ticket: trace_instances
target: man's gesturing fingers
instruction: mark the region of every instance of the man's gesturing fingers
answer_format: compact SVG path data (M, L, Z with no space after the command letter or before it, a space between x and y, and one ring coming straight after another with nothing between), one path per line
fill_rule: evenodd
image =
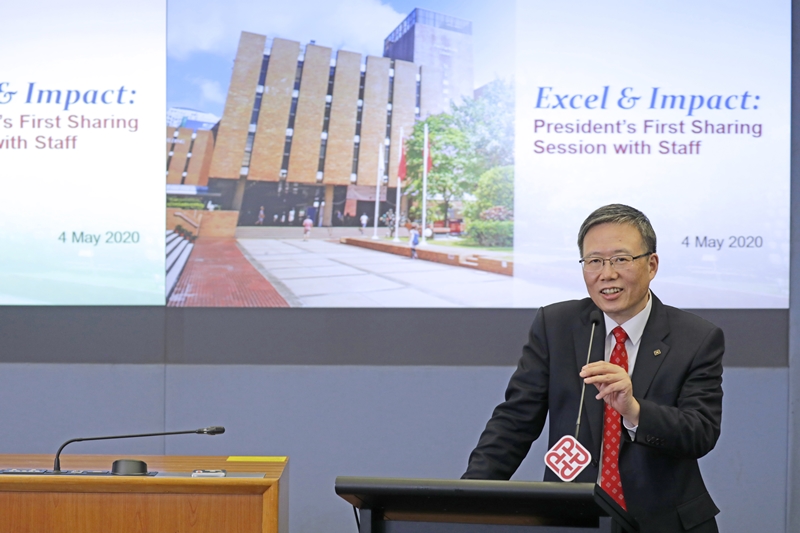
M581 370L580 375L586 383L595 385L598 390L596 398L604 400L627 419L638 424L639 404L633 397L632 383L626 370L617 365L601 361L584 366Z
M586 364L581 370L580 375L588 384L597 383L609 383L617 381L628 374L622 367L603 361Z

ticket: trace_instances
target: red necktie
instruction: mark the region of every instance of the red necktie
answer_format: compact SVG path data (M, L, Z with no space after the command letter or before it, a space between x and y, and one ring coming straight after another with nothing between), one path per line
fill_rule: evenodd
M627 510L623 493L618 461L621 439L622 424L620 414L606 402L605 407L601 479L600 485L622 508ZM625 346L625 341L628 337L625 331L619 326L612 330L617 343L611 353L610 362L621 367L627 372L628 368L628 358Z

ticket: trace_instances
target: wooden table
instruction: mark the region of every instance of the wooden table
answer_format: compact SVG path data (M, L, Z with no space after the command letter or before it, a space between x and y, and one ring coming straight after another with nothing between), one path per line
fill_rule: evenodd
M11 533L134 532L193 532L288 533L288 458L236 458L209 456L125 456L145 461L150 472L187 474L196 469L226 469L230 477L218 478L205 478L153 476L0 475L0 530ZM112 462L121 457L106 455L62 455L61 470L110 470ZM17 468L53 468L53 455L0 455L0 469ZM241 472L265 474L255 477L232 477Z

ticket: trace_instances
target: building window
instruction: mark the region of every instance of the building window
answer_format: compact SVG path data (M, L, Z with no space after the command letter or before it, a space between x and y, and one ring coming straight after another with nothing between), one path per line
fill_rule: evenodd
M248 174L257 127L263 96L264 88L270 56L266 50L262 58L262 63L257 87L253 105L244 154L242 158L240 176L246 177Z
M384 175L388 174L389 164L391 152L391 140L392 122L393 114L392 110L393 106L394 86L395 79L393 75L395 65L395 61L391 59L390 66L390 72L387 109L386 114L385 144L384 161L384 167L380 170Z
M329 77L323 121L320 146L317 181L321 182L324 171L328 133L332 103L332 98L335 74L336 69L334 65L332 65L329 70Z
M354 178L357 174L359 156L361 128L363 113L363 104L366 70L366 65L362 64L359 87L359 92L357 104L356 129L354 138L353 159L351 179L352 184L356 182Z
M268 68L269 58L269 54L265 54L262 59L262 63L259 78L258 85L262 87L262 91L265 84L266 75Z
M420 117L421 97L421 76L419 72L416 75L415 100L415 116L417 119Z

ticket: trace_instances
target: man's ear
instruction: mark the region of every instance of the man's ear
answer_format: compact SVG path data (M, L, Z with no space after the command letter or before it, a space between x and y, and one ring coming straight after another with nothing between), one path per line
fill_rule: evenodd
M649 256L648 260L648 264L650 276L651 281L655 276L657 272L659 264L659 259L658 254L654 253Z

